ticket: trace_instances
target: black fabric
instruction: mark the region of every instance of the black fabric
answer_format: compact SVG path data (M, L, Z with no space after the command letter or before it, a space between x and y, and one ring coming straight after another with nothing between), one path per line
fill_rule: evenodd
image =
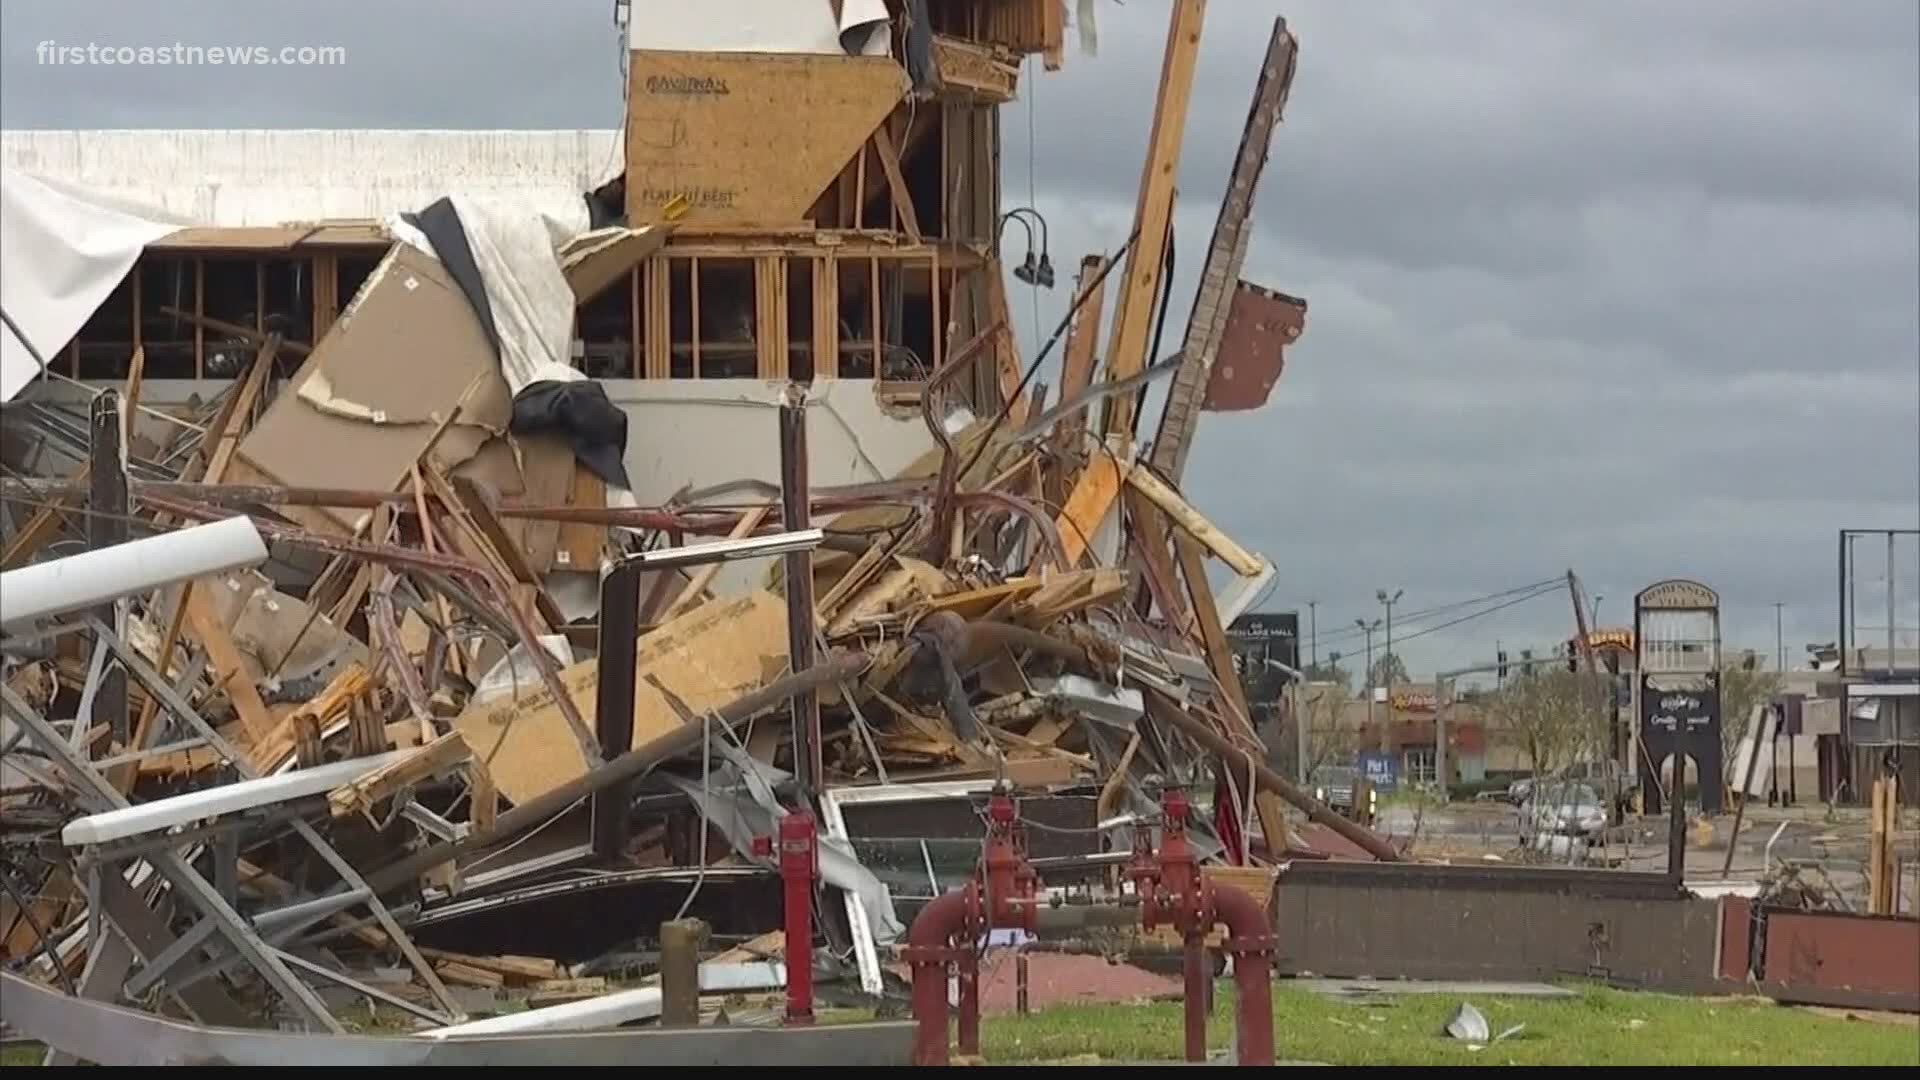
M911 0L906 35L907 68L917 97L930 96L937 88L939 77L932 51L931 17L926 0Z
M627 415L608 399L602 386L593 380L543 380L529 384L514 399L510 430L516 434L565 433L571 442L576 459L610 485L623 490L631 490L624 464L627 441Z
M497 359L501 353L501 342L492 316L483 278L471 249L464 226L449 197L442 197L420 212L403 215L404 219L425 234L438 259L453 277L469 301L480 321Z

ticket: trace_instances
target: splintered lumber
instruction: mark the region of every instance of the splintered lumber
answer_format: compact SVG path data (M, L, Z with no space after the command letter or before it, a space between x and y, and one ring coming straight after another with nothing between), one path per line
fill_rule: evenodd
M371 816L375 807L405 788L420 783L465 761L471 754L471 747L458 732L451 732L416 750L410 756L381 767L353 782L335 789L328 796L331 816L337 818L358 812Z
M537 984L561 979L564 973L555 961L543 958L513 955L472 955L421 946L420 954L438 963L458 964L472 969L519 982Z
M1044 627L1065 616L1111 600L1123 594L1128 586L1128 576L1124 570L1112 567L1102 567L1093 569L1069 572L1052 577L1040 588L1012 606L1012 617L1017 623L1036 628Z
M1209 664L1226 706L1225 710L1241 736L1255 746L1262 745L1251 721L1251 715L1205 572L1204 559L1198 540L1182 532L1175 537L1175 549L1204 642ZM1278 799L1269 792L1256 792L1254 802L1270 852L1279 852L1287 847L1285 816Z
M927 607L929 612L949 611L969 620L983 617L1005 602L1016 602L1033 594L1049 583L1040 577L1023 577L1012 579L1000 584L937 597L929 601Z
M670 693L697 717L760 685L786 665L787 622L785 602L767 592L757 591L746 596L708 602L648 632L637 645L632 741L628 747L606 746L605 753L615 756L683 725L669 702ZM587 760L551 691L544 684L514 698L491 699L471 706L453 721L488 767L501 795L518 804L580 777L599 762ZM599 661L590 659L565 668L558 679L581 716L593 716L598 687Z
M1106 518L1121 490L1127 469L1121 463L1119 454L1110 447L1107 451L1094 451L1069 496L1056 523L1069 567L1077 565L1092 543L1093 538Z
M507 978L502 974L477 967L460 961L443 961L435 964L434 970L447 982L482 988L500 988L506 986Z
M466 764L470 782L469 793L469 823L474 829L491 829L497 819L499 801L497 788L485 763L477 758L470 758Z
M1192 506L1174 489L1158 477L1148 468L1136 467L1127 474L1127 483L1151 502L1169 518L1173 524L1193 537L1242 577L1261 573L1262 561L1229 537Z
M1074 314L1068 330L1059 396L1061 402L1070 402L1088 389L1094 374L1097 345L1104 309L1106 256L1090 255L1083 258L1076 280L1075 294L1084 297ZM1063 502L1077 471L1071 464L1077 460L1082 433L1087 429L1086 411L1083 407L1060 419L1053 437L1055 463L1048 472L1045 493L1050 502L1057 505Z
M887 125L883 123L874 130L872 141L888 185L890 198L910 243L917 246L924 242L916 211L903 173L901 160L889 134Z
M1253 206L1272 138L1287 102L1295 69L1297 43L1283 19L1277 17L1254 91L1254 97L1200 273L1198 290L1189 315L1179 369L1173 377L1152 445L1150 460L1154 469L1179 484L1191 448L1208 381L1227 327L1229 310L1248 250Z
M1116 312L1108 352L1108 378L1121 380L1143 371L1151 338L1152 318L1161 289L1168 231L1206 5L1205 0L1173 0L1151 132L1139 190L1134 222L1136 231L1117 298ZM1108 402L1106 433L1132 432L1133 397L1125 394Z
M191 590L187 595L187 618L195 635L206 650L215 674L214 684L231 702L246 732L249 744L267 739L275 726L241 653L224 624L213 609L211 601L205 590Z
M831 587L824 592L816 602L816 615L821 624L830 624L834 622L843 604L853 596L882 565L892 545L886 538L876 538Z
M1256 754L1230 741L1209 723L1190 714L1178 704L1158 691L1148 688L1143 691L1148 711L1155 723L1178 730L1209 751L1223 757L1238 777L1251 771L1257 788L1273 793L1306 813L1310 820L1326 826L1363 849L1380 861L1397 862L1401 857L1385 839L1334 811L1274 771Z
M300 706L274 726L266 737L255 741L249 753L255 768L264 773L274 771L296 747L300 726L311 721L317 733L348 712L352 703L373 689L373 679L362 665L354 661L345 666L316 697Z
M700 603L709 586L726 563L712 562L699 567L676 598L662 613L661 621L670 620ZM770 502L743 514L726 538L736 540L750 536L772 512L774 504Z

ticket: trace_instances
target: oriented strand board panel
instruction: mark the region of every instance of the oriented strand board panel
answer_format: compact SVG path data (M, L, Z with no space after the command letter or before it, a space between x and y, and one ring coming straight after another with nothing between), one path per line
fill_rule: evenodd
M395 246L237 449L239 458L267 482L302 487L395 490L454 407L461 407L461 418L435 445L435 456L453 465L473 455L492 431L504 431L511 416L511 396L492 347L469 301L437 260L404 244ZM311 527L347 532L361 511L319 510L300 519Z
M634 51L630 54L627 126L627 208L630 225L660 222L664 205L684 196L688 211L676 224L789 224L800 220L902 98L908 84L904 70L891 58L794 55Z
M698 715L725 705L781 674L787 667L786 611L784 601L764 591L702 605L648 633L638 644L633 741L634 747L671 729L681 722L653 678ZM586 772L588 765L551 694L542 685L525 689L517 700L503 697L468 709L454 722L491 773L499 793L520 804ZM598 663L593 659L564 669L561 679L581 715L592 724L598 687Z

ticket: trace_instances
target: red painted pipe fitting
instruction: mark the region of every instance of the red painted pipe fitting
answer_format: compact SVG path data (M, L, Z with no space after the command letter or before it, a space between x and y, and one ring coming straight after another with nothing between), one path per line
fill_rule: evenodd
M1275 1058L1270 967L1275 942L1266 911L1245 891L1232 886L1216 887L1208 885L1208 906L1214 917L1208 921L1225 923L1229 936L1224 948L1233 958L1236 987L1236 1024L1238 1051L1241 1065L1272 1066Z
M966 931L974 913L979 909L976 884L970 883L963 889L941 895L924 907L909 928L903 956L912 968L912 1011L918 1024L913 1051L913 1064L923 1066L943 1066L949 1064L947 974L948 965L962 951L952 947L951 942Z
M812 904L818 873L818 846L814 820L809 812L802 810L785 814L778 823L779 845L779 866L784 891L784 949L787 971L786 1013L785 1021L788 1026L804 1026L813 1024Z

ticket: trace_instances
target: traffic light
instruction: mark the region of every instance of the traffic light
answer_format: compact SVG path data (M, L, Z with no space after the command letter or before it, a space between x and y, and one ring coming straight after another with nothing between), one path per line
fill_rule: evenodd
M1508 673L1507 667L1508 661L1508 654L1503 650L1497 651L1497 679L1504 681Z
M1566 643L1567 657L1567 671L1574 673L1578 673L1578 643L1576 638L1569 638Z

